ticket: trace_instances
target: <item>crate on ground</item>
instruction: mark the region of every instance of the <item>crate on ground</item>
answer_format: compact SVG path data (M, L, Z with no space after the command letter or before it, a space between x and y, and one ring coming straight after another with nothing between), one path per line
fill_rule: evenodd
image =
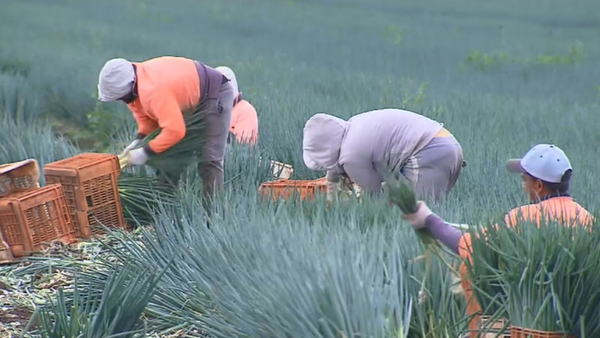
M29 159L27 160L4 164L0 164L0 197L14 192L23 191L31 189L39 188L39 180L40 176L38 162L34 159Z
M510 325L507 319L503 318L499 318L494 320L492 316L482 316L480 320L479 331L482 338L510 338Z
M315 198L316 194L321 193L326 193L327 190L326 185L326 177L314 180L280 180L265 182L260 185L259 192L262 196L267 196L272 197L275 201L280 198L282 198L286 200L293 196L299 196L302 200Z
M562 333L556 332L551 332L524 328L512 326L510 330L510 337L513 338L561 338L565 337L570 338L575 338L575 336L571 334L566 335Z
M10 248L14 257L21 257L29 253L40 250L44 244L59 240L67 244L73 243L76 239L72 222L62 186L57 183L43 187L25 191L16 192L0 197L0 229L4 240Z
M64 189L67 202L69 206L75 229L78 238L86 238L94 234L102 234L101 226L116 228L128 228L124 219L118 189L118 178L120 171L119 161L117 155L97 153L84 153L79 155L45 165L43 169L46 182L61 184Z

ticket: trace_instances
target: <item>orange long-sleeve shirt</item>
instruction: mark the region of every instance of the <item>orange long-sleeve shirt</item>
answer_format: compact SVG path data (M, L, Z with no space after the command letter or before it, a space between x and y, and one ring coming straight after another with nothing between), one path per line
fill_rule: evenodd
M569 224L578 222L574 224L589 225L593 222L593 216L585 209L570 197L555 197L540 202L536 204L526 205L512 209L505 217L505 224L510 227L515 227L519 220L534 222L539 226L544 219L552 219L562 223ZM461 277L461 285L465 293L467 304L467 316L475 315L469 324L470 338L475 338L479 327L479 322L481 307L473 293L466 264L462 263L459 270ZM471 260L471 245L472 241L470 233L466 233L460 239L458 248L461 258Z
M230 126L230 130L235 136L238 142L253 145L257 143L258 133L258 122L257 113L254 107L246 100L242 100L233 107Z
M138 130L140 134L148 135L158 128L163 128L156 138L149 142L148 147L155 153L160 153L168 149L183 139L186 132L185 122L183 116L184 111L196 105L200 99L200 82L195 64L193 60L181 57L164 56L137 63L132 63L136 66L137 86L138 98L128 105L138 125Z

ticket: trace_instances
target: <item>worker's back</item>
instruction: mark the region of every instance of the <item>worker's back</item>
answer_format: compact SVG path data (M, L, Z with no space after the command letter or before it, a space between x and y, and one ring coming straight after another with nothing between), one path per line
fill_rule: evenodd
M593 222L592 216L588 211L567 195L562 197L555 197L547 199L536 204L525 205L512 210L506 215L505 220L506 224L513 227L517 224L519 220L526 220L531 222L535 222L538 226L544 221L556 221L566 226L573 224L589 225Z
M151 111L161 106L161 102L174 98L181 112L195 106L199 102L200 94L200 82L194 61L190 59L179 57L164 56L152 59L139 63L133 63L136 67L139 100L134 101L135 108L148 114L154 117L162 112Z
M345 137L342 143L340 154L340 163L347 163L357 156L363 158L371 158L373 163L377 163L388 167L393 170L397 170L408 158L428 144L443 127L440 123L418 114L398 109L380 109L358 114L349 119Z

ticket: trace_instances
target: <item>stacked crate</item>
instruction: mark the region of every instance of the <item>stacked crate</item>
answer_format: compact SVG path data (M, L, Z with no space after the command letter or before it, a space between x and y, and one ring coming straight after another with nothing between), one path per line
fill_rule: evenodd
M0 263L9 262L16 258L21 257L29 253L40 250L45 243L57 240L69 244L75 241L73 225L68 210L63 189L61 185L51 185L39 188L39 171L37 161L31 159L19 162L0 165Z
M26 191L15 192L2 197L0 201L0 222L4 239L10 248L14 257L19 257L40 250L45 243L59 240L66 244L70 244L75 241L74 230L68 210L63 189L60 185L55 184Z
M13 192L31 190L29 189L39 188L39 179L40 177L37 160L32 159L22 161L13 163L3 164L0 165L0 197Z
M84 153L79 155L45 165L44 170L44 175L47 183L61 184L64 190L67 202L74 225L77 238L87 238L94 234L102 234L101 226L127 228L123 215L117 184L120 167L118 157L110 154L90 153Z

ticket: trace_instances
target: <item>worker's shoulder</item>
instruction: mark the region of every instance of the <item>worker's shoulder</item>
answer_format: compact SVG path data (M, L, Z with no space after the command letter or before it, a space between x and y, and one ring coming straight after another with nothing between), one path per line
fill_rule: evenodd
M137 74L141 81L150 80L156 85L165 84L171 82L179 82L182 77L186 78L187 74L194 76L198 76L196 74L194 62L193 60L181 57L164 56L151 59L138 63L134 63L138 69Z
M193 62L193 60L185 57L175 56L160 56L158 57L154 57L138 63L142 65L143 66L151 66L167 64L180 63L188 63Z
M549 217L556 220L568 222L578 219L581 221L587 222L595 219L593 215L582 206L571 198L569 197L558 197L546 200L539 203L520 206L513 209L507 214L505 219L508 225L514 224L520 221L538 222Z
M399 123L404 124L409 123L414 123L418 124L430 122L437 123L436 121L424 115L414 112L406 110L393 108L387 108L383 109L377 109L357 114L351 117L349 121L359 121L363 122L370 121L374 123L378 121L384 121L387 123Z
M540 205L536 204L525 204L527 205L522 205L514 208L509 211L506 216L509 217L518 217L520 216L527 217L540 210Z

